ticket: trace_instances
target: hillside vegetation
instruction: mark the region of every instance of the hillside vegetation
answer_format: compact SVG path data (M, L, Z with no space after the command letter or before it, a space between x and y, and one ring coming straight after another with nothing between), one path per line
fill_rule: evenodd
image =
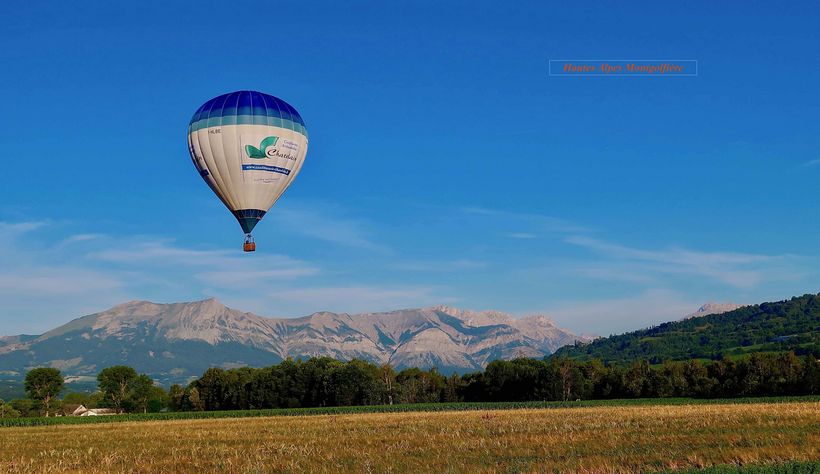
M636 360L647 360L651 363L659 363L666 360L711 359L734 358L756 352L777 352L794 351L796 355L814 354L820 356L820 296L810 294L784 301L748 306L729 312L665 323L651 328L563 347L556 352L553 357L566 357L582 360L598 359L610 363L629 363Z

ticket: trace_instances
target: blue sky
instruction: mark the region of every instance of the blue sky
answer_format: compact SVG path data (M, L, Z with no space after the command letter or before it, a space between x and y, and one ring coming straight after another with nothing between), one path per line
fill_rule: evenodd
M300 316L316 311L372 311L439 304L508 311L518 315L541 312L578 332L609 334L680 317L706 301L761 302L820 290L820 153L818 128L820 65L816 60L818 7L810 3L769 6L764 2L690 2L678 5L521 2L232 2L129 2L32 2L7 7L0 34L0 98L3 104L0 151L4 179L0 192L0 334L37 333L73 318L126 300L183 301L215 296L231 306L269 316ZM239 225L196 174L187 153L186 126L196 108L211 97L241 88L273 93L298 108L312 138L307 159L298 179L255 231L259 251L243 255ZM548 59L698 59L698 77L548 77Z

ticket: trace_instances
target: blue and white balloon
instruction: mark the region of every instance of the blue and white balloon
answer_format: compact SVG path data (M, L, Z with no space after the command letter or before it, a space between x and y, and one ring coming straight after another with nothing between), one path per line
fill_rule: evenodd
M213 191L235 216L246 235L246 251L253 251L256 247L250 235L255 226L291 184L300 170L307 152L308 138L304 122L298 112L290 105L277 97L254 91L237 91L216 97L203 104L194 114L188 129L189 150L194 166Z

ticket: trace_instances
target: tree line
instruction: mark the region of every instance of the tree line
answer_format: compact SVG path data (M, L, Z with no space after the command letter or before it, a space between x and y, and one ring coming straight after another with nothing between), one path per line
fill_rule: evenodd
M317 358L304 361L286 361L267 368L210 369L187 387L172 387L171 401L175 408L186 410L214 410L416 403L510 401L677 397L721 398L751 396L820 395L820 362L813 356L799 357L790 352L777 354L757 353L740 360L666 362L652 366L646 361L638 361L628 365L606 365L599 360L579 361L564 358L499 360L491 362L484 371L447 377L435 370L405 369L398 372L388 365L379 366L360 360L342 362L327 358Z
M820 395L820 361L812 355L800 357L790 353L756 353L746 358L703 362L699 360L653 364L643 360L626 365L609 365L597 360L581 361L565 358L499 360L491 362L483 372L446 376L435 369L410 368L397 371L388 365L379 365L356 359L344 362L325 357L283 362L265 368L207 369L202 376L186 386L175 384L166 391L147 376L125 366L108 367L98 374L99 391L93 394L71 394L57 400L64 386L59 370L49 368L34 369L27 374L25 387L29 399L0 403L0 417L50 415L62 404L84 401L86 406L108 407L120 412L228 410L416 403L509 401L676 397L722 398L750 396Z
M11 400L7 403L0 399L0 418L64 415L71 414L66 411L70 406L83 405L88 408L111 408L115 413L134 412L157 412L169 407L167 392L146 374L138 374L135 369L125 366L113 366L102 370L97 376L98 390L91 394L80 392L67 393L62 399L58 398L65 388L65 381L60 371L55 368L35 368L27 373L24 385L27 398Z

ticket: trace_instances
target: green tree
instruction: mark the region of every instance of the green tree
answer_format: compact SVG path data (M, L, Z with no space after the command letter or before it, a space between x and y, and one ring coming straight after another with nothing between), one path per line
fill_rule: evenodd
M373 364L359 359L352 359L334 370L331 376L331 391L334 402L337 406L365 405L378 404L385 398L384 391L384 386L381 381L381 369Z
M82 392L71 392L65 395L64 395L62 400L64 404L71 404L82 405L88 408L91 403L91 398L90 394Z
M30 399L14 399L9 402L9 404L12 408L19 412L21 417L27 417L36 416L36 413L34 411L34 402Z
M650 366L647 360L640 360L631 364L624 377L624 388L629 397L640 398L645 391L650 374Z
M7 418L15 418L20 417L20 412L14 409L11 405L6 403L0 398L0 419Z
M658 397L667 397L684 396L688 394L688 382L685 374L683 364L670 361L665 361L660 370L660 376L659 385L655 391Z
M150 391L147 402L147 411L153 413L162 411L170 407L170 399L167 392L160 386L152 385Z
M194 411L204 411L205 407L204 403L200 397L199 391L195 386L188 391L187 396L188 402Z
M441 397L446 385L446 378L442 375L434 368L426 371L416 368L410 368L403 370L397 374L396 380L400 387L401 399L402 403L435 403L441 401Z
M199 379L193 382L205 407L205 410L217 410L229 408L224 406L224 402L226 389L226 374L224 369L212 367L207 369Z
M578 365L569 359L561 359L557 367L558 379L561 389L561 400L566 401L576 399L583 388L583 384L582 373Z
M136 371L130 367L121 365L106 368L101 371L97 377L99 389L103 394L106 401L119 413L123 413L123 405L128 399L132 383L138 376Z
M332 373L344 364L340 361L327 357L316 357L308 360L300 365L300 377L302 381L303 390L302 401L302 406L326 406L332 404L332 395L331 391L333 387ZM392 377L388 372L387 377ZM383 371L382 376L385 375Z
M593 399L595 396L595 387L605 375L607 371L607 369L599 359L593 359L581 365L580 367L583 384L579 391L579 397L583 399Z
M146 413L148 412L148 403L152 393L152 388L154 385L153 381L147 374L141 374L132 380L129 385L129 397L136 409Z
M446 385L444 391L442 395L442 402L458 402L463 400L459 393L463 389L462 378L456 374L452 374L448 379L447 377Z
M185 390L181 385L177 384L173 384L169 389L169 405L171 410L176 411L183 411L185 407Z
M84 405L88 408L97 408L103 406L105 402L105 397L102 391L97 390L89 395L89 405Z
M49 416L53 404L56 398L62 390L64 386L64 380L59 370L52 368L39 368L31 370L27 373L25 381L25 390L29 398L33 400L41 406L45 416Z
M779 354L771 363L775 365L775 369L777 376L776 384L780 387L779 393L785 395L795 395L800 393L801 384L805 369L803 361L795 355L793 351Z
M801 385L804 389L804 393L814 395L820 394L820 360L811 353L804 358L804 370Z
M395 399L398 395L398 388L396 380L396 372L390 365L385 363L380 368L380 380L383 386L384 394L387 399L383 401L389 405L393 405Z
M253 373L254 369L246 367L227 370L225 377L225 389L223 393L223 404L230 409L250 409L248 393L248 388L253 378ZM300 386L298 396L304 399L304 387Z

